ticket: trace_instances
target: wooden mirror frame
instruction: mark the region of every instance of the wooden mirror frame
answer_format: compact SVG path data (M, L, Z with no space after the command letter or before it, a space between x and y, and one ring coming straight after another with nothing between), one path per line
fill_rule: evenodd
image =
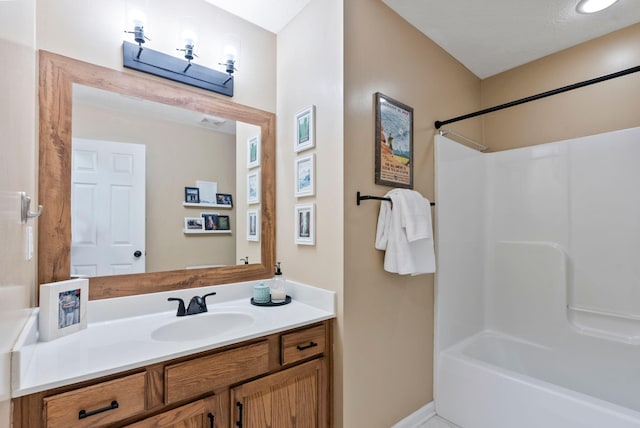
M38 284L70 279L71 221L71 157L72 135L72 88L74 83L197 111L259 126L261 131L261 263L201 269L167 271L139 274L107 276L90 278L89 296L92 300L268 278L273 274L275 262L275 114L235 103L206 92L133 72L123 72L103 67L44 51L39 51L39 200L44 209L39 219L38 242Z

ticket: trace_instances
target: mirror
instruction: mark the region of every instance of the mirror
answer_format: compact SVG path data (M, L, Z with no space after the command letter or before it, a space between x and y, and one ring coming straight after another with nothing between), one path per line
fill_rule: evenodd
M260 203L247 205L246 175L259 170L259 165L249 168L247 156L248 140L259 141L261 128L253 125L78 84L73 84L72 112L71 275L88 277L185 269L243 264L245 259L256 262L261 261L259 241L247 240L247 210L259 212ZM185 187L199 187L204 187L198 192L200 203L192 204L185 200ZM204 228L187 229L185 221ZM229 205L219 204L217 199L229 201ZM216 188L207 193L206 185Z
M67 279L70 275L71 225L71 176L73 85L82 85L172 106L176 106L208 115L259 126L261 130L261 164L259 169L260 187L260 263L243 264L211 268L184 269L128 275L101 276L90 278L90 299L99 299L265 278L272 275L275 262L275 114L238 104L213 94L132 72L120 72L47 52L41 50L39 58L40 77L39 86L40 109L39 200L45 208L39 220L38 275L39 284ZM238 238L244 237L244 231L237 231ZM247 213L237 212L236 217Z

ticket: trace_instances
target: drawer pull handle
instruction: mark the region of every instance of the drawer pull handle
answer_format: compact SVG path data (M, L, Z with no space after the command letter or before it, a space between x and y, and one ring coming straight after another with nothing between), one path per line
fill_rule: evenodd
M78 419L83 419L103 412L116 409L120 406L116 400L113 400L110 405L95 410L89 411L84 410L80 410L78 415Z
M215 428L215 417L212 413L208 413L208 416L210 424L210 428Z
M297 348L300 352L301 351L318 346L318 343L312 341L307 345L304 346L298 345Z
M239 428L242 428L243 426L243 405L241 402L237 402L236 404L237 408L238 406L239 416L238 420L235 425Z

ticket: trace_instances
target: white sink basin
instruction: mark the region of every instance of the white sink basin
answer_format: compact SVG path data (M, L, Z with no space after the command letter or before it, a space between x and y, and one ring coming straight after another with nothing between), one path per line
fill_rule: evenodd
M170 323L156 329L151 333L151 337L155 340L162 341L191 341L200 340L231 332L243 328L251 326L254 322L254 317L248 314L236 312L208 313L199 314L176 318L176 320Z

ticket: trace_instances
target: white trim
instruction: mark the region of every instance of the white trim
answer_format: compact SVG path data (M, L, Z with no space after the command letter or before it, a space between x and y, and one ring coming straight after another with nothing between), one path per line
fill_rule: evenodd
M431 401L416 411L400 421L396 424L391 427L393 428L416 428L421 426L427 421L436 415L434 402Z

